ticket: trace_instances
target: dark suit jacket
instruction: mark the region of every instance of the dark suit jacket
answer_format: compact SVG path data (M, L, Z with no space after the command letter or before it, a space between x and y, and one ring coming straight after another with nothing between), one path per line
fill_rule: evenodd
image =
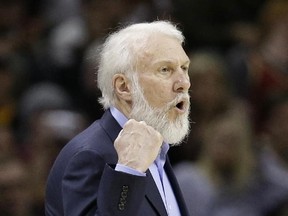
M46 216L86 216L90 215L97 216L123 216L167 216L167 214L159 192L151 174L148 169L145 177L136 176L116 171L113 168L117 162L117 155L113 144L121 128L109 111L106 111L101 119L96 121L89 127L70 141L62 150L58 156L52 168L47 181L45 209ZM165 165L165 169L175 194L182 216L188 215L182 196L168 159Z

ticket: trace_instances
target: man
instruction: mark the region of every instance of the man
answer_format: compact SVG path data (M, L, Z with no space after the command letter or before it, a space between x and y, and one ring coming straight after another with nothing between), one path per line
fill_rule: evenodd
M163 21L135 24L122 29L109 36L104 44L101 52L98 73L98 86L102 93L101 103L106 110L102 118L94 123L66 145L57 158L48 179L46 197L46 216L65 215L69 216L90 215L157 216L155 215L167 216L188 215L182 196L166 155L170 144L179 144L189 131L189 100L188 91L190 84L188 73L189 59L182 47L184 38L181 32L169 22Z

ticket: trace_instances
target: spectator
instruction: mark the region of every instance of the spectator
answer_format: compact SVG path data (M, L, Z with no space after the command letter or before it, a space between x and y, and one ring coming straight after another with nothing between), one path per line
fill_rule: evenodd
M189 134L188 138L184 140L183 144L184 152L178 148L172 149L170 153L172 162L175 164L181 160L188 160L195 161L201 148L202 134L202 130L206 128L208 122L216 116L226 112L234 113L230 115L239 115L239 113L246 113L249 108L246 103L233 95L232 87L228 75L228 69L224 58L217 52L209 50L199 50L191 53L189 57L191 62L189 70L189 74L192 85L190 92L191 98L191 120L192 118L191 127L192 129Z
M266 102L265 108L262 117L263 130L261 135L262 139L262 153L260 154L261 158L262 166L263 171L271 181L281 185L288 189L288 140L287 136L288 130L288 92L281 94L277 94L272 97L268 100Z
M39 215L44 215L44 196L45 184L49 171L56 156L67 141L82 130L87 123L86 116L74 109L69 96L64 89L57 85L52 83L39 83L32 86L22 96L20 103L20 113L21 113L19 122L20 126L19 130L21 143L20 144L21 153L20 157L25 161L29 170L32 200L34 214Z
M0 126L11 127L13 127L13 125L15 121L17 113L16 103L17 103L14 90L15 90L15 86L16 82L15 74L12 68L10 58L2 56L0 58Z
M230 35L231 29L235 22L254 22L260 7L266 0L242 0L240 1L234 0L173 0L175 16L181 25L182 25L187 36L187 43L186 45L188 49L200 49L203 47L209 47L221 51L225 51L233 45L231 34Z
M254 137L251 125L247 116L233 116L226 114L217 117L210 121L207 126L203 131L203 147L198 160L194 163L189 163L185 162L178 164L175 168L175 172L191 215L200 216L240 216L244 215L251 216L262 216L267 214L276 208L286 199L288 194L284 187L269 180L258 167L258 161L254 150Z
M28 170L25 164L18 155L19 154L15 137L13 131L8 127L0 126L0 192L0 209L1 215L6 216L33 216L32 212L32 199L29 186L31 182L29 175Z
M238 88L237 90L238 94L246 98L250 103L252 108L255 127L257 132L261 133L261 110L266 100L272 95L283 92L288 91L288 26L288 2L285 0L269 0L260 8L257 24L260 30L258 41L249 49L244 52L234 52L234 56L230 62L232 66L231 70L231 74L236 71L238 73L232 81ZM246 85L246 89L242 87Z

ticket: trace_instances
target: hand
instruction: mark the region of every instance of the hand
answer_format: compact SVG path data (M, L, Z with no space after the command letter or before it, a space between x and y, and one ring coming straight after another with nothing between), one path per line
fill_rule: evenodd
M114 145L118 155L118 164L124 165L144 173L155 160L160 150L161 146L163 142L163 138L161 134L152 127L147 125L144 121L138 122L134 119L130 119L124 126L115 141Z

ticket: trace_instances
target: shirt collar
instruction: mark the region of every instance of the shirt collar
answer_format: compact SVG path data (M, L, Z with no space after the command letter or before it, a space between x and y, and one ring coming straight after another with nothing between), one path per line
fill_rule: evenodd
M110 106L110 110L112 115L121 127L123 128L124 124L128 121L128 118L121 112L116 108L112 106L111 108Z

